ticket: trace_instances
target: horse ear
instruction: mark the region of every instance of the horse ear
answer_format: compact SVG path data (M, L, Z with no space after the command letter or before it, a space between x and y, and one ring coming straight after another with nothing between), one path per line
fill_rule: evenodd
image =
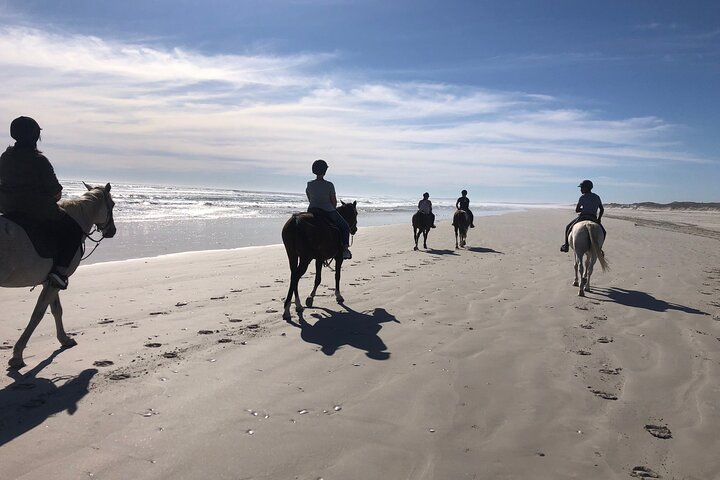
M83 185L85 186L88 191L92 190L92 187L86 183L87 182L82 181Z
M110 183L107 183L105 187L105 192L108 193L110 192L111 188L111 187Z
M341 204L344 205L345 205L345 201L344 203L341 199Z
M356 207L357 203L357 201L354 201L353 204L354 207Z

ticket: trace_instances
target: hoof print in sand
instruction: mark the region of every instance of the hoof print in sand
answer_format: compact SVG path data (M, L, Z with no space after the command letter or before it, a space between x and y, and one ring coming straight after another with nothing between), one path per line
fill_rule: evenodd
M215 331L211 330L199 330L197 333L200 335L206 335L215 333Z
M631 470L630 476L638 478L661 478L659 474L647 467L641 466L636 466Z
M100 361L95 361L93 364L93 366L100 367L106 367L110 366L114 364L115 363L109 360L98 360Z
M228 338L222 338L218 340L218 343L231 343L232 341L232 339Z
M592 393L597 396L604 399L609 400L617 400L618 398L616 395L606 392L599 390L591 390Z
M143 346L150 348L157 348L162 346L162 344L160 343L148 343Z
M604 368L599 370L600 373L612 375L619 375L622 368L618 368L612 369Z
M610 343L614 341L612 338L605 337L601 337L597 339L598 344L599 343L601 343L605 344Z
M8 350L14 348L10 345L0 345L0 350Z
M100 324L100 325L114 323L114 320L106 318L105 318L97 323Z
M653 436L657 438L664 439L668 439L672 438L672 434L670 430L666 426L649 425L645 425L645 430L649 432Z
M594 329L594 327L592 325L588 324L581 324L580 327L584 329Z
M111 374L108 378L111 380L123 380L131 378L131 375L127 373L114 373L116 374Z
M165 311L156 311L154 312L150 312L149 315L152 316L161 315L165 315L169 313Z
M579 355L586 356L591 355L591 352L583 350L579 350L575 352Z
M165 358L177 358L178 356L179 355L175 352L166 352L161 355Z

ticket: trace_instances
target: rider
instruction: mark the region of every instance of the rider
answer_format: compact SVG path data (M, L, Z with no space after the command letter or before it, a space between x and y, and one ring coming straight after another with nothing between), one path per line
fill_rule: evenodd
M474 221L474 216L472 212L469 208L469 199L467 196L467 190L462 190L461 194L462 196L457 199L456 204L456 208L464 211L468 214L470 223L470 228L475 228L473 221Z
M435 216L432 212L432 203L429 199L429 193L425 192L423 195L423 199L420 200L418 204L418 210L422 213L430 216L431 220L431 228L436 228L435 221Z
M310 203L309 202L308 212L312 209L320 209L324 211L331 222L337 226L341 233L341 241L343 252L343 259L351 259L352 255L349 249L349 242L350 228L346 220L341 216L337 210L337 201L335 189L333 183L323 179L329 165L323 160L319 159L312 164L312 171L318 178L307 183L306 194Z
M601 220L604 210L600 197L596 194L591 192L593 185L592 181L588 180L583 180L579 185L582 194L576 206L576 212L579 213L578 217L568 224L565 229L564 244L560 247L561 252L569 252L568 235L573 226L579 221L586 220L590 220L599 223L605 234L605 229L601 224Z
M76 253L82 239L82 231L75 221L57 204L61 197L62 188L49 161L37 148L37 143L40 139L41 128L35 120L29 117L22 116L13 120L10 127L11 137L16 140L15 145L8 147L0 157L0 212L7 215L21 215L42 226L49 236L57 241L57 250L53 258L53 265L48 277L49 283L60 289L66 289L69 282L65 273Z

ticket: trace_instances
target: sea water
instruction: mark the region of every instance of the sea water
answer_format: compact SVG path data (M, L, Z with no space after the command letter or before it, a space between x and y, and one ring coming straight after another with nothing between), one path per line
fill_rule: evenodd
M114 238L105 240L83 264L148 257L181 252L280 244L282 226L292 213L307 210L307 199L304 193L265 192L214 188L113 183L111 192L115 203L114 216L117 232ZM357 201L359 227L398 224L410 224L412 215L416 212L419 199L370 196L356 196L352 198L342 198L343 201ZM532 208L528 205L491 203L473 203L471 207L475 216L495 215ZM450 219L455 209L455 199L433 198L433 209L438 221ZM80 195L86 190L80 181L62 180L64 197ZM92 242L87 242L88 251L93 247Z

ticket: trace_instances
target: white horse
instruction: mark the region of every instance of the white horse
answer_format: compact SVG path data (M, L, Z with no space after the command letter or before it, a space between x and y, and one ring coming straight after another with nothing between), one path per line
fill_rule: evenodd
M65 333L62 320L62 309L59 297L59 289L48 282L47 278L53 264L53 259L39 256L24 229L0 215L0 287L33 287L42 283L42 290L27 326L14 347L12 357L9 361L10 369L18 369L24 367L23 352L31 335L41 320L49 305L55 321L57 338L64 349L77 345L76 341ZM60 205L88 236L93 225L102 233L102 238L115 236L116 230L113 217L114 202L110 194L111 187L109 183L102 187L94 187L84 184L88 190L82 196L61 201ZM83 250L81 245L65 273L68 277L74 273L81 261Z
M593 221L585 220L576 223L571 230L569 238L569 243L575 254L575 278L572 286L579 286L579 296L584 297L584 291L590 291L590 279L596 261L599 261L603 271L609 270L609 266L602 250L605 235L601 226ZM583 269L583 258L585 255L585 265Z

